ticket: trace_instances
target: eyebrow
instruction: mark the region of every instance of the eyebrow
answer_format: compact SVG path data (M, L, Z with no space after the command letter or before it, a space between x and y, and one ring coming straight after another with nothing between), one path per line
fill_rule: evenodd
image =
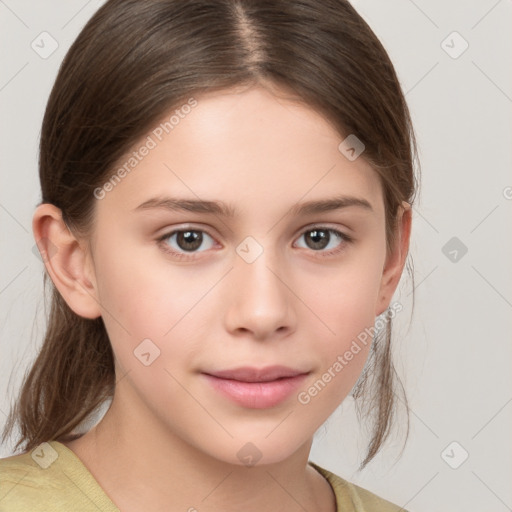
M218 201L201 200L181 198L163 197L155 197L144 202L135 208L134 211L154 209L163 209L173 211L182 211L217 215L229 218L234 218L237 214L236 209L231 205ZM301 216L353 207L357 207L369 211L374 211L371 205L366 199L349 196L338 196L328 199L312 201L297 204L291 208L290 213L293 215Z

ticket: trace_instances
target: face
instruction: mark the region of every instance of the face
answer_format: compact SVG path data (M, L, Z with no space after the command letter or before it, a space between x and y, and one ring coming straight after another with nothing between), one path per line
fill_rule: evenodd
M109 185L97 192L95 225L91 240L91 261L95 291L115 356L117 377L124 382L115 392L129 395L130 418L142 428L181 439L216 459L242 465L247 454L269 464L285 459L306 443L346 396L362 371L371 343L355 342L382 311L382 281L386 258L385 215L382 191L377 175L361 157L351 162L337 148L343 139L323 117L310 108L258 88L202 95L165 127L157 126L142 139L113 172L128 164ZM336 208L313 207L316 202L340 200ZM169 121L172 112L161 121Z

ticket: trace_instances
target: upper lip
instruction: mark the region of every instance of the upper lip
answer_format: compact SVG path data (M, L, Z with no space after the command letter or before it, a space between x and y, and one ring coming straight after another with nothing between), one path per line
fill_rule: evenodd
M283 366L270 366L265 368L244 367L204 373L218 378L234 380L245 382L268 382L276 380L280 378L288 378L309 373L303 371Z

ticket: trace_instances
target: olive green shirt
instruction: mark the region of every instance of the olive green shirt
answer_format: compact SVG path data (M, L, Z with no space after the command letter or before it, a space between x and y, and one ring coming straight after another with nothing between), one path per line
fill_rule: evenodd
M40 445L30 452L0 459L0 512L120 512L74 452L58 441L50 441ZM338 512L406 512L402 509L362 488L350 483L313 463L308 463L324 476L330 484L335 494Z

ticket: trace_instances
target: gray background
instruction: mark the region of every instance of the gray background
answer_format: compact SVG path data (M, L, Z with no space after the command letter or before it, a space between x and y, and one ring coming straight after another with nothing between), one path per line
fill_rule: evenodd
M411 319L411 282L405 274L395 298L407 307L396 319L396 353L411 407L411 434L402 456L399 436L394 436L380 455L363 472L356 472L366 442L355 419L352 398L348 398L316 434L311 459L342 476L415 512L451 511L512 510L512 374L511 313L512 303L511 240L512 180L511 169L512 95L512 0L451 1L433 0L360 0L353 3L379 37L392 58L409 104L419 141L423 185L415 208L411 252L415 268L416 305ZM44 108L62 58L84 24L103 2L99 0L34 1L22 0L0 0L0 130L1 186L0 193L1 252L0 297L1 358L0 363L0 428L23 375L34 357L44 331L44 310L42 296L43 264L35 254L30 218L40 198L37 171L37 147ZM43 32L47 31L59 46L50 56L52 41ZM11 455L11 446L2 446L0 456Z

